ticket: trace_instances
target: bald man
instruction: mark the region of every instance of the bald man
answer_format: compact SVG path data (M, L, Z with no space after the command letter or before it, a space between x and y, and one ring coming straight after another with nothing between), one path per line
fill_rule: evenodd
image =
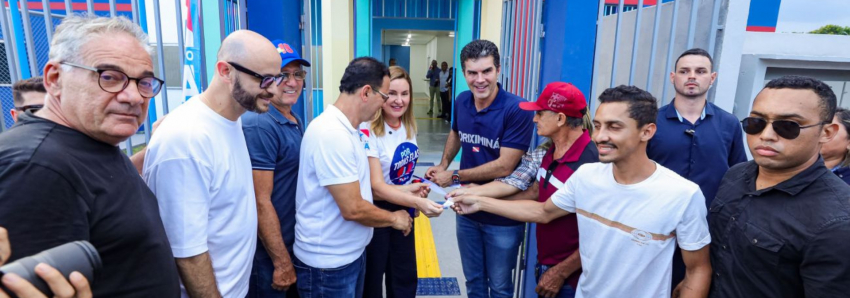
M269 40L252 31L242 30L231 33L222 43L214 70L214 77L208 89L199 95L190 99L168 116L168 120L162 123L148 145L143 167L143 178L157 197L160 212L182 282L181 289L183 297L245 297L248 291L252 260L257 244L257 213L250 159L242 129L240 116L247 111L262 113L268 110L270 101L282 80L280 73L281 58L276 49Z

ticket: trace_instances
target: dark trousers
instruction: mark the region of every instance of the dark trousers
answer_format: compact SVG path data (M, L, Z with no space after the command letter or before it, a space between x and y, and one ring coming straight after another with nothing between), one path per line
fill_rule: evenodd
M388 227L383 228L375 228L372 240L366 249L366 271L363 297L382 297L382 287L385 279L387 298L411 298L415 297L418 284L415 249L415 241L413 229L408 236L404 236L402 232Z
M276 290L271 287L274 268L271 258L254 258L249 284L249 291L246 298L268 298L272 297L289 298L299 298L297 287L295 284L291 285L287 291L280 291ZM290 256L294 261L294 256L290 247Z
M442 111L444 116L445 115L450 116L452 112L451 96L449 91L444 92L440 92L440 96L443 109Z

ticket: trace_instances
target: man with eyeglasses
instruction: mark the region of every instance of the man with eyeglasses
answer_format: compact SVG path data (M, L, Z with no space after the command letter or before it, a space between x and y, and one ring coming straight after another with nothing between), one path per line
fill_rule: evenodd
M10 114L14 122L18 122L18 116L26 112L35 113L43 107L46 91L44 86L42 77L38 76L16 82L12 87L14 108L10 110Z
M135 134L146 117L149 101L160 92L163 82L153 76L154 70L146 34L131 21L123 17L107 18L92 16L69 16L58 26L53 38L48 61L44 67L45 107L38 112L21 114L17 125L0 135L0 225L8 229L12 253L10 262L71 241L87 240L96 248L102 260L103 267L90 282L95 297L179 297L179 276L161 219L156 199L118 144Z
M242 128L241 116L247 111L265 113L284 78L280 73L281 58L269 40L252 31L240 30L232 33L223 40L214 69L214 77L208 88L173 111L153 135L144 160L143 177L158 199L162 218L181 277L183 297L245 297L248 292L250 274L257 241L257 208L253 183L251 162Z
M362 297L365 279L365 248L370 243L373 233L373 227L391 227L404 232L405 237L410 231L413 222L407 210L387 211L373 205L369 163L367 159L368 131L361 132L357 128L361 123L372 120L376 113L387 100L390 81L388 67L372 57L362 57L352 60L345 70L339 86L340 94L335 103L331 105L308 126L301 143L296 198L296 213L294 253L296 257L293 261L297 276L297 288L301 297Z
M259 244L254 257L248 297L298 297L295 283L296 277L292 262L292 254L295 235L295 196L299 165L300 148L304 124L299 115L292 110L302 93L306 72L301 67L309 67L310 63L302 58L292 46L280 40L273 42L279 53L282 61L280 70L283 77L278 93L271 100L271 106L267 113L248 112L242 116L242 126L251 160L255 195L257 203Z
M715 272L710 297L846 297L850 290L850 188L826 167L819 153L821 146L835 136L839 128L832 121L836 107L836 96L828 85L814 78L795 76L785 76L769 82L755 98L749 116L741 122L754 160L734 166L724 176L717 195L710 208L711 260Z

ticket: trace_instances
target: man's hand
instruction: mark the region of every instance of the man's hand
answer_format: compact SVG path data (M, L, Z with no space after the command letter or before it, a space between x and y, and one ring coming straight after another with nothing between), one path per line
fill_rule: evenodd
M543 297L550 298L556 297L562 287L566 279L560 271L555 268L557 267L552 267L543 274L540 278L537 286L535 290L537 294Z
M474 195L463 195L465 196L452 197L451 199L454 203L451 208L457 213L461 215L466 215L474 213L481 211L480 200L482 198Z
M476 195L480 195L480 194L476 186L478 186L479 185L475 185L473 186L468 185L453 190L449 192L446 196L446 198L451 198L463 196Z
M435 173L445 171L447 167L446 167L441 164L439 164L428 168L424 176L425 179L432 180L433 177Z
M440 215L443 211L442 205L436 203L430 200L422 198L416 202L416 208L428 217L435 217Z
M8 239L8 235L6 229L0 226L0 265L1 267L10 256L11 254L10 244Z
M436 169L432 172L426 172L426 178L438 185L442 187L449 187L452 183L452 172L445 170ZM437 167L433 167L428 170L430 171Z
M279 266L276 264L273 273L272 288L279 291L286 291L295 283L297 279L295 271L291 261L289 261Z
M86 278L80 273L75 271L70 274L69 280L64 277L59 271L48 265L40 262L35 268L36 274L46 282L53 293L55 297L71 297L88 298L92 297L92 292L89 284ZM32 284L13 273L9 273L2 276L2 284L20 298L40 298L47 297L32 285ZM10 245L7 232L4 228L0 227L0 265L4 264L11 254ZM0 298L8 298L9 296L0 290Z
M395 215L395 220L392 226L394 229L402 231L405 236L409 235L412 226L413 220L410 216L407 210L399 210L392 213Z

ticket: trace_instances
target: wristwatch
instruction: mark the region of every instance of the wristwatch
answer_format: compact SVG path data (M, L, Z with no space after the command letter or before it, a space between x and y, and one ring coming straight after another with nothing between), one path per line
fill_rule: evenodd
M452 174L452 183L455 184L460 184L460 179L459 172L458 170L454 170Z

